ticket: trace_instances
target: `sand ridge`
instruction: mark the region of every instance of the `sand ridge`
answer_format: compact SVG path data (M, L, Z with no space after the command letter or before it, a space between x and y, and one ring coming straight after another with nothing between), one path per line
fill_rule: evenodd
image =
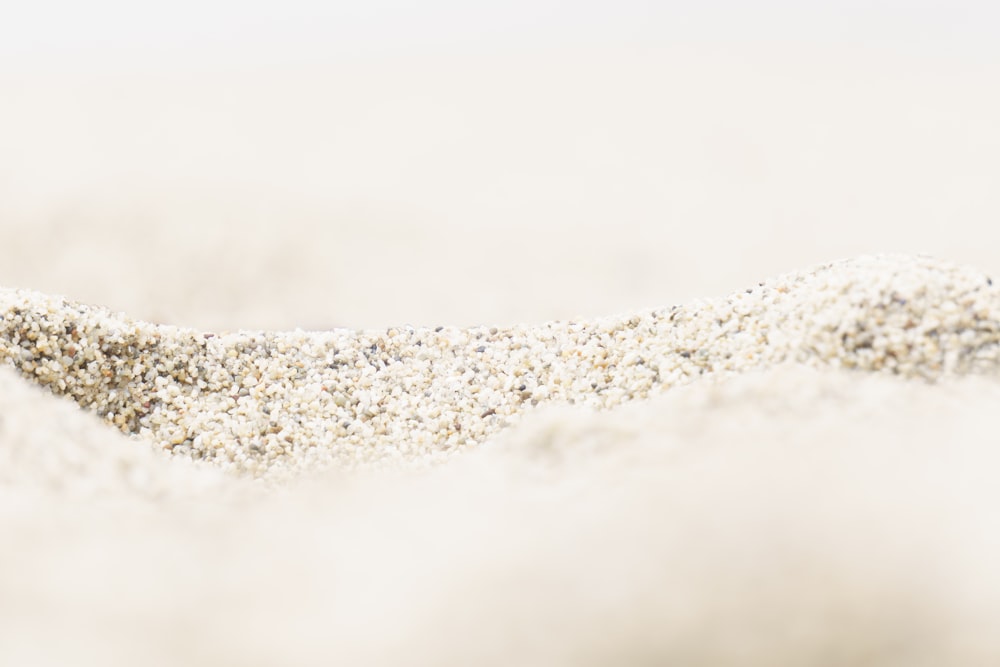
M773 278L725 297L621 316L502 328L490 327L266 332L208 333L139 321L105 309L24 290L0 291L0 358L52 392L66 395L115 426L184 458L210 460L229 470L262 477L335 464L348 467L381 462L431 462L481 443L541 404L559 403L608 408L707 376L731 374L790 361L816 366L868 370L929 379L956 373L993 371L1000 365L1000 288L978 271L923 256L877 255L845 260Z

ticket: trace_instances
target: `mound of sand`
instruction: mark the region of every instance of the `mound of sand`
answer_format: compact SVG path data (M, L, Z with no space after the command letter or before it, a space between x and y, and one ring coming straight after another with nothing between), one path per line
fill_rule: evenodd
M127 436L81 407L5 369L0 374L0 527L8 547L0 552L0 664L373 665L835 664L882 665L997 664L1000 646L992 631L1000 620L1000 520L993 509L1000 500L994 478L1000 385L991 362L997 333L992 286L976 271L921 259L923 282L902 282L889 264L868 263L864 282L845 264L794 293L790 334L824 335L858 360L851 370L784 354L735 372L709 372L633 399L607 402L540 400L509 423L431 467L418 460L382 469L300 468L296 476L270 486L204 461L168 454L146 433ZM850 305L844 331L805 312L831 312L830 303ZM124 373L127 344L93 369ZM802 339L786 334L782 349L802 350ZM736 300L702 303L712 313ZM907 349L926 361L907 367ZM226 403L198 402L204 414ZM541 341L545 327L522 327ZM63 314L80 308L52 300ZM42 383L58 391L57 373ZM778 295L785 280L768 281ZM614 386L628 390L626 374Z

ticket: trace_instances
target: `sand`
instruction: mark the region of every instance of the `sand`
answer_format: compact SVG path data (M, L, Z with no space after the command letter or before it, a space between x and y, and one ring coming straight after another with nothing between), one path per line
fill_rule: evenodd
M2 554L2 622L8 629L0 654L10 664L55 664L84 656L94 664L398 664L608 664L621 661L696 664L772 664L776 658L800 664L989 664L1000 656L989 629L1000 617L1000 589L992 566L1000 552L992 440L1000 421L988 407L999 399L996 294L981 273L935 260L897 256L840 262L769 281L778 293L800 283L795 322L823 320L835 293L851 304L848 332L868 331L874 342L860 347L835 330L842 345L810 359L754 335L736 339L726 357L756 360L744 368L724 368L607 404L587 385L529 407L526 416L441 459L396 456L391 466L360 467L292 447L281 462L282 481L266 484L220 460L174 453L136 427L130 438L90 409L101 392L120 391L84 381L75 367L61 369L91 388L83 408L36 385L66 386L32 366L0 373L3 527L12 546ZM22 326L30 309L77 319L80 335L61 318L50 345L85 344L92 323L77 304L20 291L15 310ZM208 393L185 403L192 420L226 419L225 408ZM135 337L159 332L162 352L191 332L131 322ZM745 311L739 327L749 333L781 307L768 300L765 309ZM620 338L622 347L656 360L657 341ZM131 352L138 364L144 348L120 345L100 363L106 371ZM884 294L887 285L903 310L853 297ZM610 388L648 385L646 374L624 374ZM250 447L265 436L240 440L238 424L228 448ZM680 350L699 347L695 336L667 339ZM820 349L800 326L801 338L790 350ZM401 449L400 442L372 437L369 447ZM245 334L241 355L254 354L247 342L277 334ZM714 316L721 301L695 304ZM413 409L436 407L427 395ZM518 332L553 332L551 324ZM147 374L136 372L136 396Z
M230 410L229 404L192 397L184 413L161 410L162 439L133 415L147 401L115 398L134 412L118 424L86 399L109 398L108 386L57 384L90 371L74 361L40 376L35 355L11 357L8 328L0 377L0 665L491 665L723 664L992 665L1000 661L1000 603L996 417L997 244L995 63L936 54L929 61L798 53L796 58L689 51L508 56L478 61L391 61L355 69L3 78L11 103L0 106L0 276L6 328L12 295L31 313L107 319L178 341L242 341L234 365L253 353L252 335L364 337L411 329L426 341L479 328L543 339L554 323L574 322L588 332L678 308L690 318L676 340L661 332L611 343L608 354L622 356L637 343L678 375L615 376L615 400L596 399L581 386L517 400L498 389L500 419L438 460L401 456L390 466L355 466L331 456L268 479L271 459L240 467L226 456L193 458L169 428ZM470 425L486 418L462 385L448 404ZM743 320L713 339L714 316L743 304L754 304ZM95 366L122 380L127 345ZM501 363L515 356L499 336L489 343ZM754 352L754 364L725 366L738 352ZM73 335L63 328L49 346L64 351ZM545 345L522 358L531 365L554 349ZM783 336L739 337L764 325ZM293 447L276 460L302 461Z
M791 361L812 367L864 370L929 380L956 374L993 373L1000 364L1000 290L986 274L926 257L883 255L840 261L765 280L726 297L605 318L505 327L392 327L385 330L355 330L213 333L136 321L124 314L24 290L0 290L0 358L28 379L64 396L145 444L191 461L208 461L233 474L272 478L336 468L429 465L482 445L492 435L519 423L523 414L553 403L607 409L659 394L695 381L730 376Z

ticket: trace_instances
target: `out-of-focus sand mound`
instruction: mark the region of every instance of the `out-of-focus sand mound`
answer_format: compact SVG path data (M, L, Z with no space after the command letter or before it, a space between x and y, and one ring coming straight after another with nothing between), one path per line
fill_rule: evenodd
M65 499L98 501L108 497L124 497L152 501L206 491L219 492L229 483L228 478L216 469L170 458L137 438L131 439L100 421L97 416L82 410L70 400L56 397L20 377L11 369L2 366L0 370L0 493L52 494Z
M276 492L154 455L57 398L43 394L7 372L0 374L2 489L0 528L9 547L0 552L0 664L350 664L354 665L577 664L875 664L881 665L996 664L1000 649L992 630L1000 619L1000 586L994 565L1000 553L995 441L1000 385L991 377L950 378L933 385L864 374L783 366L717 383L702 381L652 400L601 413L566 407L541 410L469 455L429 471L321 475Z
M909 55L872 41L837 49L795 40L795 48L743 44L687 45L658 43L655 47L552 45L548 49L445 56L398 55L304 66L256 67L8 75L0 62L0 221L12 231L0 252L0 285L68 295L143 319L214 330L508 324L598 316L717 295L768 276L842 257L881 252L931 253L999 275L1000 199L996 195L1000 133L1000 58L939 48Z

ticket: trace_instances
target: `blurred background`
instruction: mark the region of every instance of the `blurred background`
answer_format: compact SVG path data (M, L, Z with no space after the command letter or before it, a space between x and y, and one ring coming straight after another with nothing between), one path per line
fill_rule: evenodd
M448 1L284 2L183 1L166 3L40 1L4 7L0 16L0 286L41 290L126 311L142 319L208 329L500 324L608 314L726 294L776 273L870 252L927 252L1000 274L1000 5L983 1L695 2L514 0L502 3Z

